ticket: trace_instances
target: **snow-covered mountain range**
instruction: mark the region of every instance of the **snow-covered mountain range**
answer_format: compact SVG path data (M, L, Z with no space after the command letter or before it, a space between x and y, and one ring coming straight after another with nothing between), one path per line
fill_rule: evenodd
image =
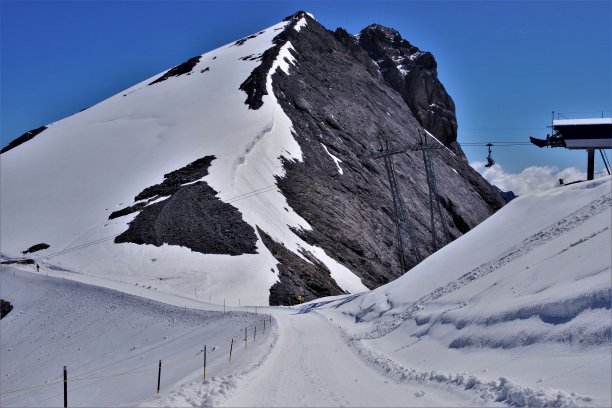
M456 140L454 104L437 78L434 56L413 46L393 30L373 24L354 37L340 29L330 33L308 13L298 12L276 25L189 60L67 118L28 132L4 149L1 156L0 251L3 259L29 258L46 267L139 285L158 291L229 304L289 304L322 296L361 292L379 286L403 274L398 261L393 202L383 160L370 157L385 143L392 149L419 142L422 135L428 144L444 146L432 153L442 214L453 239L461 236L504 205L500 195L469 166ZM430 238L428 183L421 151L410 151L394 158L394 164L416 243L424 257L434 251ZM420 261L413 249L406 254L408 269Z

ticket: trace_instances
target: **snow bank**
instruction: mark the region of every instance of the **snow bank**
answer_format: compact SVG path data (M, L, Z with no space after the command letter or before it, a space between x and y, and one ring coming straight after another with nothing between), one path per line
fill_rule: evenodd
M439 381L471 389L479 393L485 401L500 401L519 406L611 405L612 371L610 306L612 302L612 210L611 177L519 197L467 234L428 258L404 276L369 293L312 304L306 307L340 321L348 340L369 360L398 378L420 381Z

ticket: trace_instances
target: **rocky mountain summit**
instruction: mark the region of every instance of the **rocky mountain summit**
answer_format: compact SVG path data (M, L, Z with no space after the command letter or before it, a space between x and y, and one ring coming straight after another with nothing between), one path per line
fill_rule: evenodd
M22 135L3 154L1 164L2 257L18 257L35 243L46 242L48 247L35 253L43 266L139 284L149 288L219 302L221 297L245 304L291 304L297 301L375 288L406 273L399 263L397 237L412 237L405 254L407 270L436 250L431 240L430 179L435 176L442 220L453 240L473 228L505 204L500 194L469 166L456 137L455 105L438 79L434 57L405 41L396 30L373 24L354 36L341 29L329 31L306 12L298 12L276 25L175 66L73 116ZM433 173L427 171L422 150L409 149L390 158L410 227L397 230L391 184L385 161L375 155L383 148L400 149L422 143L437 147L430 154Z
M368 54L373 61L377 63L380 72L388 84L400 94L419 123L446 145L450 145L457 140L457 126L454 103L437 77L437 64L433 55L429 52L423 52L401 37L397 31L374 23L362 30L356 38L357 42Z
M287 30L277 37L279 43L290 42L294 50L295 63L288 75L279 70L273 75L274 94L294 125L294 135L304 154L304 162L285 162L286 176L277 180L291 207L314 227L309 231L293 231L306 241L319 246L352 271L371 289L401 276L395 237L394 210L387 176L382 160L369 159L368 155L379 150L381 139L395 147L418 143L418 133L423 127L449 148L433 154L439 195L453 240L466 232L505 204L497 191L469 166L456 140L456 122L453 102L437 78L435 61L430 53L423 53L401 38L395 30L376 25L369 26L354 38L341 29L331 33L306 13L300 12L290 18L295 21L305 19L308 23L301 31ZM427 180L421 152L409 152L395 158L395 165L414 230L415 241L425 256L431 253L430 233ZM290 286L284 292L300 292L305 288L293 285L290 277L312 267L305 260L297 264L279 259L289 270L275 286ZM419 262L414 250L409 253L409 267ZM425 107L437 103L441 107L424 115ZM321 296L319 291L307 291L307 299ZM389 61L399 61L399 67L389 65ZM322 267L319 274L327 274Z

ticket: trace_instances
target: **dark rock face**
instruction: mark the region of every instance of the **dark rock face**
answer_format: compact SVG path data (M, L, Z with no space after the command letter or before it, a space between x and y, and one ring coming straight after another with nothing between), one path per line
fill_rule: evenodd
M158 83L165 81L169 78L174 76L174 77L190 73L200 60L202 56L196 56L186 61L181 64L174 67L169 70L163 75L149 84L149 86Z
M263 96L267 94L266 84L267 76L273 64L279 53L281 48L286 43L286 30L284 30L273 39L274 46L265 51L262 55L257 58L261 60L261 64L253 70L247 79L240 85L239 89L243 91L247 94L247 98L245 101L249 108L255 110L259 109L263 104ZM253 56L246 56L250 58Z
M46 249L50 247L50 245L45 243L41 243L34 245L24 251L22 251L23 256L24 255Z
M42 132L48 127L42 126L40 127L26 132L11 142L5 147L1 151L0 149L0 154L4 153L30 140Z
M137 195L135 201L149 199L148 203L137 203L130 207L112 213L109 218L114 218L139 211L139 213L129 225L128 230L116 237L114 243L129 242L139 244L151 244L157 246L165 244L183 246L197 252L212 254L240 255L246 253L256 253L257 238L253 228L242 220L242 216L236 208L216 198L217 192L202 181L196 181L208 174L208 169L215 156L207 156L165 175L162 183L147 188ZM160 197L168 197L162 201L150 203Z
M295 137L302 150L303 162L284 162L286 175L276 181L290 206L314 228L310 231L294 231L307 242L323 248L327 254L357 274L368 288L375 288L405 273L399 267L395 236L394 210L386 171L381 160L368 157L379 149L381 139L394 148L417 142L422 126L406 100L409 89L397 90L379 70L362 45L342 31L332 33L301 11L288 19L295 22L304 16L308 23L298 32L289 27L275 37L273 51L289 40L295 50L296 65L291 67L288 75L278 69L272 76L274 94L293 124ZM496 191L476 172L469 166L460 148L456 146L453 151L446 149L436 150L432 155L444 217L453 238L460 236L503 206L504 202ZM427 180L421 152L409 152L393 158L404 202L412 223L417 244L424 255L432 253L430 233ZM320 288L309 287L300 276L300 268L292 266L291 256L260 233L267 247L273 252L283 268L279 283L272 288L270 300L276 303L292 303L296 293L311 293L315 297L343 293L328 286ZM258 109L256 96L265 92L265 77L275 55L263 53L262 64L249 76L246 102L253 109ZM435 61L426 55L415 59L414 70L425 78L432 78L422 73L435 74ZM455 113L450 97L427 92L414 100L419 102L426 94L430 101L444 102ZM433 116L428 124L437 136L436 128L447 126L445 117ZM320 282L329 279L329 272L323 268L309 267ZM415 51L405 41L396 39L390 46ZM449 143L455 140L456 124L442 140ZM408 251L408 268L419 262L414 253ZM341 160L342 175L330 154Z
M421 51L402 38L396 30L379 25L373 24L363 29L355 40L379 66L380 72L388 84L400 94L419 123L447 146L457 140L457 126L454 103L437 77L437 63L431 53Z
M0 299L0 319L4 318L13 308L12 304L10 302L3 300L5 299Z
M505 201L507 203L518 197L513 191L505 191L500 189L496 186L493 187L499 192L499 193Z
M260 35L264 33L264 31L261 31L259 32L243 38L235 42L234 46L241 46L246 42L251 39L255 38Z
M272 254L279 262L277 266L280 280L271 287L269 301L270 305L292 305L298 303L298 296L302 296L302 301L310 301L319 297L343 293L331 276L329 269L315 257L307 251L303 250L300 254L310 262L308 262L301 258L293 252L285 248L284 245L274 240L262 230L258 228L258 232L264 244Z
M182 168L164 175L164 179L162 183L146 188L133 199L137 201L151 198L155 198L159 196L168 196L174 194L184 184L196 181L208 175L208 169L210 165L215 158L215 156L207 156L193 162Z
M146 201L148 202L140 202L135 204L113 212L110 214L108 218L109 220L127 215L136 212L140 211L150 202Z

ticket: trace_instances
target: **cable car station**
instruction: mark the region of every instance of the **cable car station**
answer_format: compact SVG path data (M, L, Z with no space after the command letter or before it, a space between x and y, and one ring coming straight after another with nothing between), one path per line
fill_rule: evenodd
M612 149L612 118L590 118L586 119L554 119L552 123L553 135L547 135L546 139L539 139L534 137L530 137L530 142L539 147L562 147L573 150L587 150L587 180L593 180L594 176L594 168L595 150L599 150L607 171L610 173L610 165L602 149Z

